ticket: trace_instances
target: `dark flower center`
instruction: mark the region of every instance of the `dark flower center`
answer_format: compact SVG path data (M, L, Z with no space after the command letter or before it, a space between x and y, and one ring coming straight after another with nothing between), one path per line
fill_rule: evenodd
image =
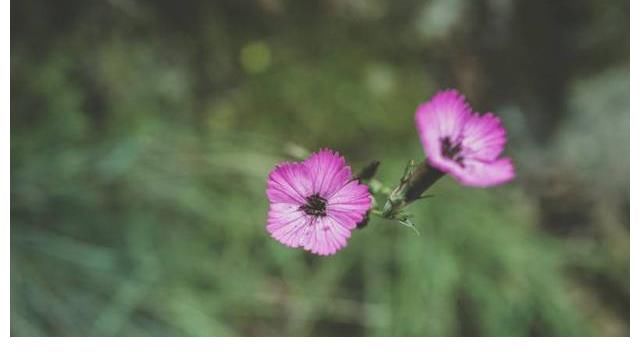
M461 154L462 147L460 142L455 144L451 141L450 137L445 137L441 139L441 155L450 159L454 161L462 167L464 167L464 158Z
M314 194L306 198L306 203L299 208L304 211L306 214L319 217L322 217L326 216L326 208L327 200L322 197L318 194Z

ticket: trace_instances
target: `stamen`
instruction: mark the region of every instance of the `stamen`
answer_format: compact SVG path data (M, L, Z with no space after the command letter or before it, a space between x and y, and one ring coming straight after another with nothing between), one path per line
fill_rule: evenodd
M445 137L441 139L441 155L445 157L450 159L458 164L462 167L464 167L464 158L461 154L462 148L461 143L452 144L450 137Z
M327 200L322 197L318 194L314 194L306 198L306 203L299 208L304 211L306 214L317 217L322 217L326 216L326 208Z

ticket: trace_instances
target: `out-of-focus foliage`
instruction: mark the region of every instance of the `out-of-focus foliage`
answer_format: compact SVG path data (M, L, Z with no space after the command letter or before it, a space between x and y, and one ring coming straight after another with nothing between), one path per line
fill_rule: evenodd
M380 335L438 336L463 335L629 335L629 45L628 1L341 1L163 1L117 0L94 2L25 0L12 4L11 97L11 333L16 336L121 335ZM432 189L435 196L412 206L420 236L397 224L373 218L365 229L355 232L347 249L332 257L317 257L283 247L268 237L264 227L266 216L265 177L274 164L287 158L293 144L312 150L327 146L344 153L356 170L372 159L383 161L378 178L393 185L407 160L423 158L413 123L414 108L440 88L459 87L479 111L496 110L511 134L507 152L516 161L518 179L505 187L483 190L460 187L447 177Z

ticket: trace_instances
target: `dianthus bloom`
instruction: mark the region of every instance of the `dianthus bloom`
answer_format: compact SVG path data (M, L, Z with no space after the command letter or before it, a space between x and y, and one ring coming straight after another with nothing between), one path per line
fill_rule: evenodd
M268 175L267 194L270 204L268 216L267 229L273 238L286 245L294 248L301 247L317 255L331 255L345 247L353 229L361 222L371 207L372 200L367 187L352 177L351 167L347 166L343 157L327 148L313 154L303 162L293 163L286 162L278 165Z
M438 93L429 101L419 106L416 113L416 122L419 135L422 145L430 165L445 173L449 173L459 182L467 186L486 187L501 184L511 180L515 175L512 163L509 158L499 158L507 141L506 132L497 116L489 113L482 115L472 112L464 97L455 90L446 90Z

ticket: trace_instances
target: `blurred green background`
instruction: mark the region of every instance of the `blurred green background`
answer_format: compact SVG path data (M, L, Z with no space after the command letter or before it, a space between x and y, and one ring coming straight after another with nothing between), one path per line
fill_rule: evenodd
M518 336L629 335L629 5L628 1L372 0L149 1L141 0L81 1L20 0L11 6L11 335L20 336ZM332 257L318 257L280 245L266 234L266 176L275 163L288 159L295 144L313 151L326 146L342 152L356 171L374 158L383 162L377 178L390 185L396 184L407 160L424 158L414 126L414 109L441 88L460 88L477 111L499 113L510 135L506 153L516 162L518 178L510 184L492 189L465 188L446 177L430 190L436 196L411 206L421 236L394 222L372 218L367 228L354 233L347 248Z

